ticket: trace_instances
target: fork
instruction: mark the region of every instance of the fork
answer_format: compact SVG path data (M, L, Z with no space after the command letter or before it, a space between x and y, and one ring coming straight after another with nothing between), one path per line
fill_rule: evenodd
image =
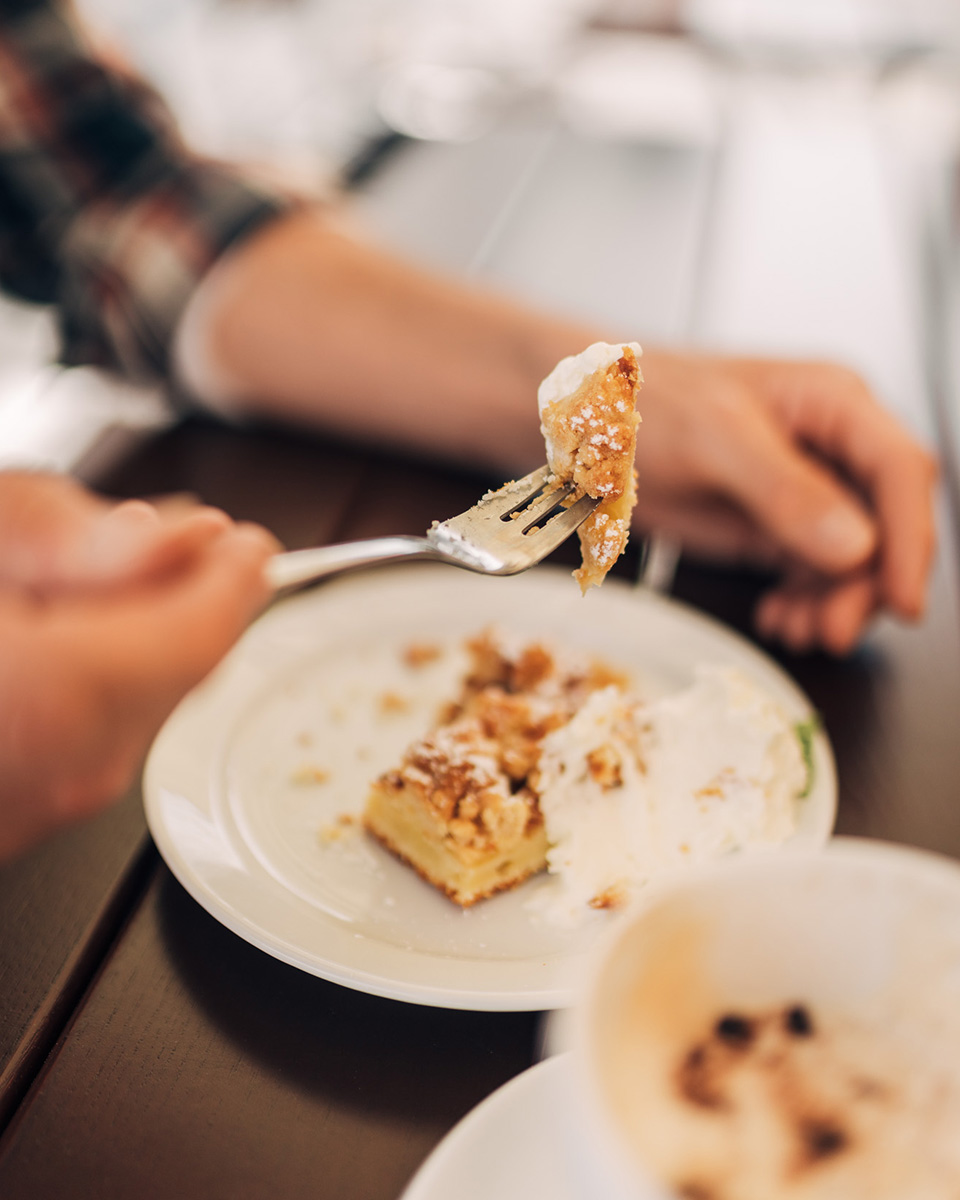
M401 559L420 559L444 562L483 574L512 575L533 567L568 538L596 508L601 501L584 495L565 508L575 488L572 482L556 486L554 476L546 465L530 474L484 495L476 505L450 520L435 522L425 537L392 536L282 553L273 557L267 568L267 577L276 591L288 591L352 568Z

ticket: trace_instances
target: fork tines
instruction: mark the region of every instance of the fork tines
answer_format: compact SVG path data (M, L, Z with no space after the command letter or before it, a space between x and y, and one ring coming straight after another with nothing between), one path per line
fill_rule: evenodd
M486 494L473 508L443 522L436 522L428 533L428 540L445 556L461 565L490 574L511 574L535 565L563 541L597 508L598 500L585 495L570 503L576 487L568 483L560 484L548 467L544 466L525 477Z
M525 476L485 495L473 511L499 516L501 522L509 523L508 529L511 534L529 535L545 529L548 524L559 533L561 524L567 531L561 538L574 531L600 502L588 496L581 496L570 504L570 498L575 494L576 486L571 480L560 484L549 466L544 466Z
M565 502L574 494L575 486L571 480L559 486L554 482L554 478L545 467L534 473L536 477L546 472L546 476L541 483L536 483L529 492L501 514L500 519L504 521L522 521L521 531L525 534L544 524L565 507Z

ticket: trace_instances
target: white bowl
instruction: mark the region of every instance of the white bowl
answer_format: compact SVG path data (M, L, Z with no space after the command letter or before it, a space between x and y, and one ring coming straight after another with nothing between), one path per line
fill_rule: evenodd
M960 866L933 854L874 842L837 839L823 852L732 859L651 889L644 904L605 947L571 1022L582 1172L594 1193L612 1200L703 1195L838 1197L933 1197L956 1194L960 1185ZM727 1192L732 1171L741 1183Z

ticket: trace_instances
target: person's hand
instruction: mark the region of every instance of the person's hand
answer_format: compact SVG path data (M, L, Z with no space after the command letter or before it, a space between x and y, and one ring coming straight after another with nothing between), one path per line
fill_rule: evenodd
M16 854L60 826L95 813L125 792L162 722L185 693L207 674L269 598L262 568L277 543L258 527L233 524L223 513L177 500L157 507L137 501L112 506L64 478L26 473L0 473L0 859Z
M643 358L642 424L638 439L639 499L634 521L642 530L661 530L702 556L774 566L781 572L781 582L761 599L756 615L758 631L799 651L820 645L837 654L850 650L873 615L885 609L909 621L923 614L935 539L932 495L937 473L934 459L879 405L858 375L836 365L687 356L650 351Z

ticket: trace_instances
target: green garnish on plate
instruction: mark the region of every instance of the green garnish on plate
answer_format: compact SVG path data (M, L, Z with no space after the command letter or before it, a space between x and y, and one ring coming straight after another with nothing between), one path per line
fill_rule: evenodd
M801 750L807 774L807 781L803 791L799 793L798 799L806 798L813 789L815 774L815 767L813 751L813 742L816 735L823 727L822 719L819 713L813 712L809 718L795 723L794 728Z

